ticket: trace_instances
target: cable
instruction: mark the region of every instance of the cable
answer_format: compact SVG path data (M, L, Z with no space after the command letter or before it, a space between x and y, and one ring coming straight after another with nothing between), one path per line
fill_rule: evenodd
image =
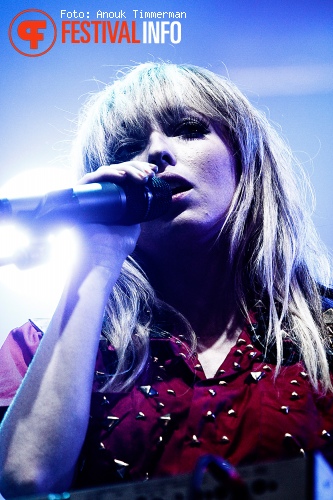
M231 464L219 457L214 455L205 455L198 460L191 479L189 495L190 500L202 500L205 496L203 490L203 482L205 473L208 471L219 484L223 488L217 493L216 498L223 498L228 496L232 500L250 500L250 495L246 484L241 477L238 472Z

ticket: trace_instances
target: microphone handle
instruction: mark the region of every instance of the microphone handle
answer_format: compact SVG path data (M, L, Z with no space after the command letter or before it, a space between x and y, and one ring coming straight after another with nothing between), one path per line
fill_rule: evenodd
M79 185L75 187L51 192L44 195L25 198L0 199L0 219L8 220L13 219L21 223L41 227L47 227L61 224L96 223L124 225L135 224L156 218L166 212L170 205L172 196L170 186L161 179L154 177L145 184L140 185L129 183L123 186L108 182Z
M50 192L43 195L24 198L13 198L0 200L0 218L12 219L24 224L29 224L56 225L60 223L98 222L105 223L115 223L124 216L126 208L126 196L124 190L115 184L111 183L93 183Z

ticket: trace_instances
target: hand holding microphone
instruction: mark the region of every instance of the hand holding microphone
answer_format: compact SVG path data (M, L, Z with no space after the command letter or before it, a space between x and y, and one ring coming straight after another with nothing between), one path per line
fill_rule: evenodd
M90 253L94 253L100 247L105 248L110 245L118 249L118 253L127 254L133 250L140 231L136 225L142 222L157 218L167 211L171 203L171 189L168 183L155 176L156 166L143 162L133 161L115 165L104 166L84 176L75 187L48 192L44 195L23 197L11 197L0 199L0 222L15 222L30 230L31 242L28 248L19 249L16 254L0 261L0 266L12 263L23 269L42 262L47 253L49 232L65 225L78 226L83 229L86 236L84 246L90 247ZM101 224L115 227L109 228L100 226L94 229L92 224ZM112 242L108 242L111 236Z
M159 217L167 211L171 202L171 188L166 182L154 175L155 166L140 162L128 162L110 167L102 167L93 173L86 175L82 180L99 181L97 182L82 183L73 188L52 191L44 195L38 196L14 198L5 198L0 200L0 220L14 220L21 223L44 227L52 226L62 223L76 224L89 223L99 223L111 225L132 225Z

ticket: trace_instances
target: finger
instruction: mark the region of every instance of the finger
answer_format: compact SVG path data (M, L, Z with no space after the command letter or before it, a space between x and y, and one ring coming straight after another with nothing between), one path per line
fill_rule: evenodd
M84 184L96 182L118 182L126 178L126 171L123 169L119 169L113 168L109 166L100 166L96 171L90 172L84 175L78 182L80 184Z
M126 162L118 164L106 165L100 167L95 171L87 174L78 182L81 184L87 183L108 181L109 182L122 182L128 178L138 183L147 182L148 179L157 173L158 169L156 165L144 162L136 161Z
M140 183L149 181L148 179L155 176L157 171L157 167L156 165L138 161L131 161L133 162L128 162L121 164L121 168L126 173L124 177L129 178L135 182Z

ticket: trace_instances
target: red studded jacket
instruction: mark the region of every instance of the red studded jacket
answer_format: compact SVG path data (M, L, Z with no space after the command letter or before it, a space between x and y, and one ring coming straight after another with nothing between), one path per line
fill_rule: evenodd
M311 450L322 448L333 437L333 395L321 397L312 389L301 362L295 362L283 367L277 379L273 378L274 364L262 361L262 353L253 343L250 335L245 328L237 343L232 349L213 378L207 379L195 355L189 355L187 345L176 338L151 338L151 360L133 389L127 392L114 394L97 392L113 350L102 342L96 364L96 378L92 393L91 420L80 462L79 470L73 488L90 487L127 479L140 480L152 477L178 474L192 471L199 457L208 453L221 456L235 466L297 457ZM0 351L0 406L5 407L9 405L37 348L42 335L34 323L30 322L11 332Z

